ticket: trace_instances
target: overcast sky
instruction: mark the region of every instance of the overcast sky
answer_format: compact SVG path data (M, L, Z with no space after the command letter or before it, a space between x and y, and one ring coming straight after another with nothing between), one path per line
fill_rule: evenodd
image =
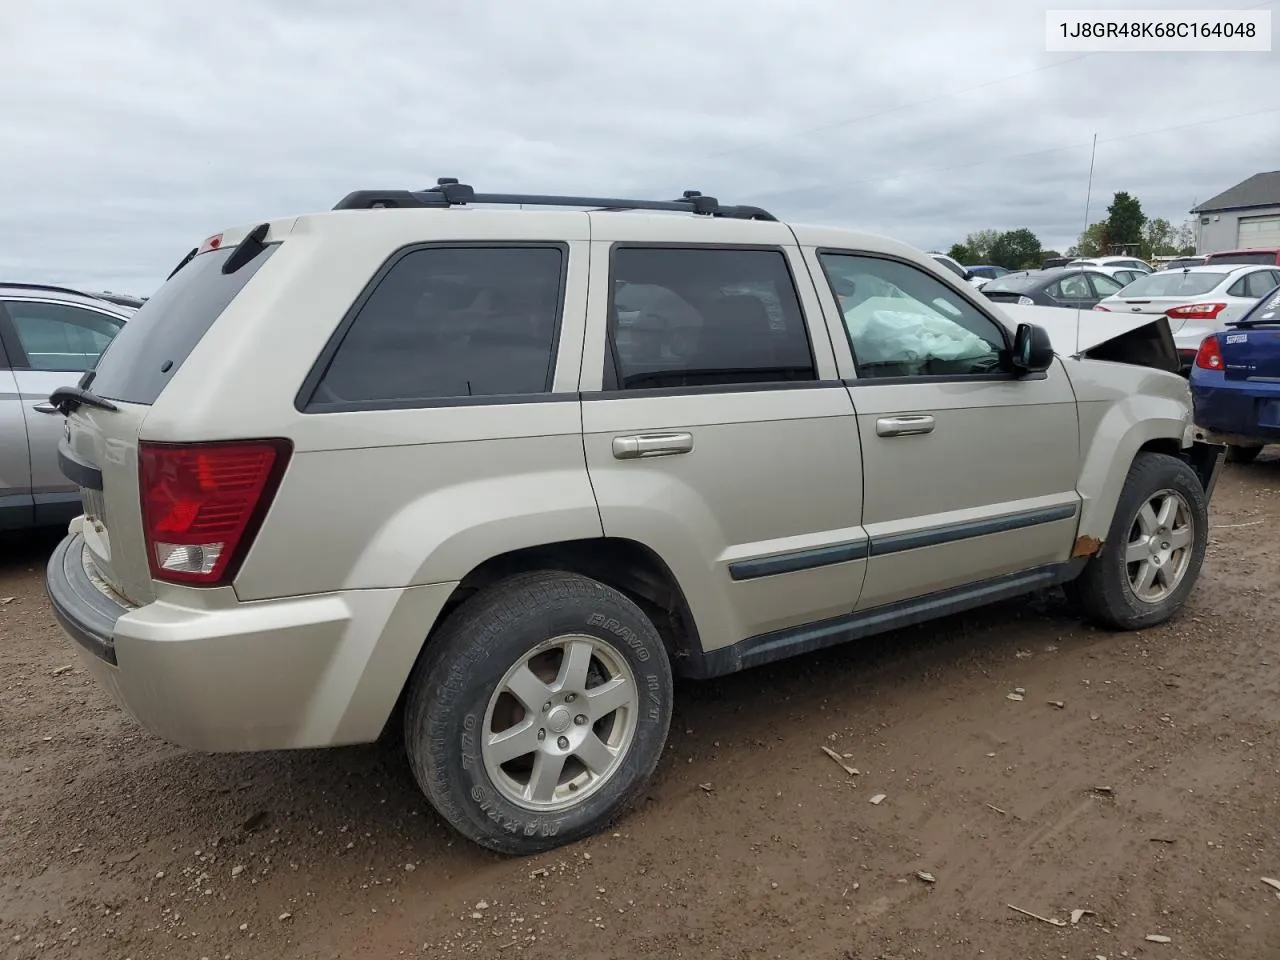
M460 0L225 0L191 4L162 0L0 0L0 278L59 282L149 294L190 246L227 225L328 208L349 190L365 187L422 187L447 174L489 191L580 193L668 198L690 187L729 201L758 203L786 219L853 226L943 250L974 229L1028 226L1050 247L1065 249L1083 228L1091 136L1099 134L1091 219L1099 219L1116 189L1136 194L1148 214L1180 223L1191 206L1259 171L1280 167L1279 51L1268 54L1046 54L1043 13L1047 8L1230 8L1233 4L993 0L982 6L932 0Z

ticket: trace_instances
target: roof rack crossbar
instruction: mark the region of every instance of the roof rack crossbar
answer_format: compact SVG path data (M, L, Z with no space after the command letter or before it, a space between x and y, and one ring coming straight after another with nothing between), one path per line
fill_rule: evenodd
M642 210L687 212L714 217L749 220L776 221L776 217L760 207L748 205L721 205L715 197L704 196L697 191L685 191L681 198L670 201L528 194L476 193L473 188L452 178L442 178L436 186L419 191L399 190L359 190L347 195L332 209L337 210L383 208L442 208L470 204L495 204L594 208L600 211Z

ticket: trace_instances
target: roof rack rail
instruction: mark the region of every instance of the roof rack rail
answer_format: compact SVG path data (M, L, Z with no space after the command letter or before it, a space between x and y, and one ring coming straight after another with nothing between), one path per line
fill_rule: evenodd
M73 288L57 285L22 282L12 282L0 281L0 287L4 287L51 292L55 292L73 295L99 300L104 300L102 296Z
M526 194L502 194L478 193L469 185L461 183L455 178L439 178L436 186L419 191L401 190L358 190L347 195L332 209L337 210L387 208L445 208L470 204L504 204L593 208L597 211L620 211L643 210L687 212L714 217L748 220L776 221L776 217L760 207L748 205L721 205L715 197L706 196L695 190L686 190L680 199L668 201Z

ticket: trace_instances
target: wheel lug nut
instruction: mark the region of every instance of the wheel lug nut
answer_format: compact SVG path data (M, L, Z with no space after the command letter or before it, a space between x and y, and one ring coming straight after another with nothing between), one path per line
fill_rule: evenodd
M545 740L546 734L545 729L539 729L537 736L537 740L541 741Z
M575 724L581 726L587 724L587 716L579 714L575 718Z
M565 700L566 703L572 703L576 698L575 694L570 693L566 695Z
M569 740L565 737L561 736L558 740L558 745L560 749L564 750L568 749L569 745Z
M550 711L552 707L552 702L548 701L544 704L543 711L544 713Z

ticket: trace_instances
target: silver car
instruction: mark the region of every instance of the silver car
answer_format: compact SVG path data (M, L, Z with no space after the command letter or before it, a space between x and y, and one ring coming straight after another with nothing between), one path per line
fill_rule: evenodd
M0 531L65 524L81 512L79 489L58 470L57 445L63 435L64 421L47 401L51 392L95 365L102 352L133 313L130 308L99 297L56 286L0 283Z

